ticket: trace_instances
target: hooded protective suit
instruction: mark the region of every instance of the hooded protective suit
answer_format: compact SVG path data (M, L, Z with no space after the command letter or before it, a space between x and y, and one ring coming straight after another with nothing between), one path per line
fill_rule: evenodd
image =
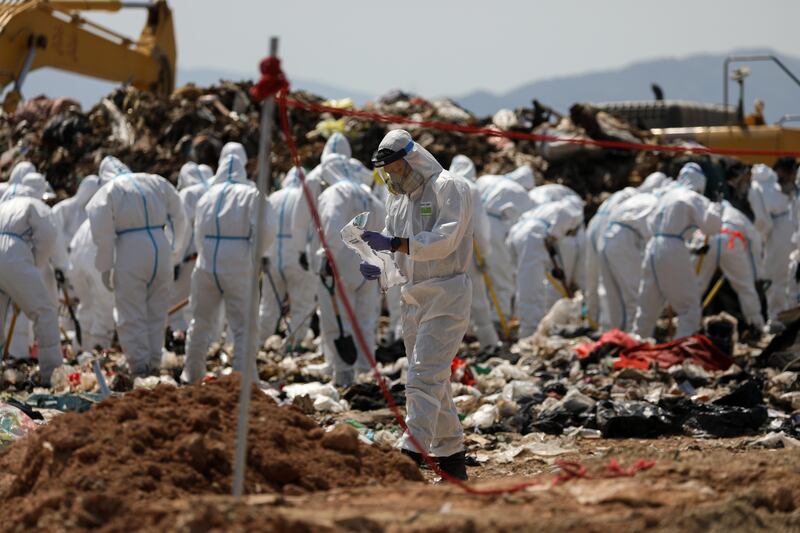
M626 332L631 330L635 316L645 248L651 236L647 221L657 202L656 196L648 193L635 194L612 208L608 214L605 233L600 241L599 252L603 285L605 289L604 316L603 328L616 328Z
M213 175L210 167L190 162L183 165L180 171L177 186L187 219L183 250L178 263L171 294L170 307L175 306L190 297L191 287L191 278L197 256L194 240L194 214L197 203L202 195L209 189ZM193 315L194 306L190 298L190 303L185 307L169 316L169 325L173 331L187 331L189 318ZM221 330L221 314L217 335L212 335L212 339L217 339Z
M352 154L351 148L349 142L345 136L338 132L333 133L324 146L320 162L313 170L305 175L305 182L315 202L325 186L333 184L324 182L322 172L322 163L328 157L333 154L339 154L350 158ZM305 201L298 204L294 217L294 221L293 226L299 228L309 228L308 237L308 242L310 243L313 231L313 224L310 211ZM337 179L334 173L328 173L327 179ZM310 250L314 252L317 250Z
M17 179L11 188L0 199L0 203L16 197L27 197L42 200L48 189L49 185L42 174L35 172L26 172L21 178ZM52 251L49 261L42 265L40 269L46 289L54 305L58 306L58 288L54 274L54 267L66 273L68 268L68 260L65 247L59 240L57 235L57 241ZM27 356L30 344L30 333L31 325L25 316L20 316L17 322L14 337L10 349L11 354ZM46 208L52 218L52 211L50 207Z
M44 283L41 271L48 263L55 249L57 233L49 208L37 198L20 195L0 203L0 318L0 331L4 331L4 325L12 316L12 302L19 306L21 310L33 323L34 332L39 343L39 362L42 381L48 384L53 370L62 364L59 343L58 318L56 306Z
M380 308L380 294L378 286L363 279L359 272L360 257L347 247L342 240L340 230L361 212L370 212L366 230L381 231L385 218L385 210L382 202L375 197L359 178L366 170L363 165L343 155L329 155L322 164L322 177L327 182L335 182L319 196L319 212L325 236L337 266L343 286L335 286L336 297L340 298L341 291L346 292L371 351L375 349L375 336ZM317 298L320 306L320 329L326 360L333 366L334 382L341 386L349 385L357 373L363 373L370 369L366 355L359 351L356 363L351 366L346 364L336 352L334 340L340 335L330 293L319 281ZM339 305L345 335L352 335L352 325L342 305ZM324 265L324 251L318 247L316 265ZM332 277L326 276L325 284L332 284ZM321 271L319 266L314 272ZM315 234L314 243L318 242Z
M494 286L499 305L506 318L511 317L511 303L515 288L515 264L505 243L509 230L522 214L531 209L533 205L525 188L514 181L502 176L481 176L475 183L481 192L482 203L489 218L490 230L490 239L492 243L492 253L485 257L488 271Z
M724 200L722 216L722 232L709 240L709 250L701 266L699 277L700 292L705 293L715 272L719 269L736 292L743 314L750 325L760 329L764 326L760 303L755 283L760 277L761 268L759 259L762 251L762 243L761 236L753 224L744 214Z
M87 218L85 209L87 204L104 183L97 175L90 175L82 179L74 196L60 202L53 207L53 216L65 245L68 245L80 227Z
M652 337L656 322L666 301L678 316L677 338L694 334L701 327L701 294L688 249L685 241L697 228L709 237L718 234L721 228L721 206L710 201L696 192L705 188L704 180L694 179L690 183L684 182L684 186L677 186L660 196L648 219L648 227L652 235L647 245L642 266L642 278L638 293L638 302L633 332L643 337Z
M600 258L600 251L604 234L606 230L610 213L615 207L636 194L637 190L632 187L627 187L614 193L602 203L587 225L585 236L587 242L584 247L585 255L585 298L587 309L587 315L603 328L607 328L609 324L607 318L608 312L600 303L606 304L608 296L608 288L602 278L602 272Z
M478 268L477 255L470 264L468 273L472 283L472 300L470 320L474 333L483 349L495 347L499 341L492 319L492 310L489 296L482 271ZM470 189L473 208L473 221L474 243L479 250L484 261L492 252L489 219L481 200L480 191L475 183L476 177L475 164L466 156L458 154L454 157L449 170L453 175L464 178Z
M512 180L520 185L528 191L531 191L535 186L535 180L534 173L531 167L527 164L519 167L513 171L504 175L508 179Z
M309 238L308 227L297 227L293 225L296 208L305 201L297 169L293 167L282 181L281 189L269 196L271 210L276 226L276 241L266 254L269 259L269 275L262 284L262 290L259 315L260 321L260 332L259 345L263 345L267 338L275 332L281 313L284 301L288 299L290 310L289 329L292 333L293 339L297 345L305 338L315 306L316 289L319 282L315 274L309 267L309 259L306 252L306 246ZM301 254L305 260L301 264Z
M13 189L20 183L25 175L32 172L37 172L35 167L31 162L23 161L16 164L10 173L8 181L0 184L0 199L9 190Z
M558 239L557 245L559 265L564 271L567 281L574 283L579 287L585 287L585 269L586 263L585 254L585 230L581 224L576 233ZM565 200L572 202L578 209L583 209L584 202L576 192L570 188L559 184L545 184L532 189L529 193L534 208L550 203ZM546 290L546 308L549 308L563 296L548 282Z
M114 320L113 316L114 300L114 294L107 289L102 281L100 273L95 266L95 258L97 254L97 248L93 241L90 222L86 219L81 225L70 243L70 251L69 255L70 265L70 278L74 291L80 302L76 311L77 318L81 325L83 333L81 350L91 350L97 346L105 349L111 347L114 331Z
M174 263L170 253L181 248L176 236L184 236L186 219L182 204L175 188L161 176L143 173L133 173L114 157L108 156L101 162L100 177L115 176L98 191L86 206L94 243L97 247L95 265L102 274L113 270L113 284L115 295L115 319L120 342L134 376L158 372L160 367ZM175 242L168 241L165 231L168 224Z
M564 238L568 232L577 231L583 220L583 209L575 202L568 199L549 202L524 214L510 230L506 243L510 250L517 276L516 283L516 315L520 318L519 338L527 337L535 333L541 319L549 309L547 294L550 284L545 275L545 270L552 270L553 265L544 240L549 237L557 241Z
M766 165L758 164L752 167L752 179L747 198L755 216L754 225L761 235L764 246L764 277L772 282L766 292L769 319L774 322L780 313L789 307L787 294L789 282L789 258L792 248L790 244L795 227L795 223L791 207L791 198L783 193L776 173Z
M223 167L223 163L229 155L234 155L238 157L246 171L246 168L248 161L247 153L243 145L238 142L227 142L221 150L218 162L218 170Z
M472 289L467 271L472 260L473 210L470 190L466 183L443 169L429 152L413 141L409 133L403 130L393 130L384 137L379 148L394 152L405 151L404 160L425 182L410 194L392 195L387 203L386 234L408 239L409 255L395 253L395 259L408 281L402 288L403 335L409 363L406 391L407 425L422 447L439 457L448 457L463 451L463 429L451 395L450 366L468 326ZM402 443L403 449L417 451L406 435ZM527 201L527 195L522 187L504 178L498 178L522 190L522 195Z
M246 346L246 319L250 303L250 284L253 274L253 249L257 224L267 228L263 249L256 252L260 258L274 239L274 229L268 227L270 205L264 205L264 219L257 221L258 202L266 202L257 188L248 182L244 165L236 155L231 154L224 158L207 193L200 198L195 209L194 238L198 256L192 278L191 298L194 303L194 315L187 334L186 360L183 378L193 384L204 378L206 367L206 356L215 319L223 300L229 328L234 338L234 368L241 372L249 349L256 348Z

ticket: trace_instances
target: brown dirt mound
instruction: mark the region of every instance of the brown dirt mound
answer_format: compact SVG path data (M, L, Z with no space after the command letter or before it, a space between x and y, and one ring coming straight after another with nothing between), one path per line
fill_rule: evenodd
M177 388L163 386L151 391L140 390L102 402L85 414L64 414L33 435L12 445L0 457L0 494L4 510L0 530L19 530L33 527L88 528L103 526L111 519L124 515L133 503L205 494L226 494L230 492L238 394L238 378L229 377L201 386ZM246 486L247 493L275 493L296 494L339 487L382 484L405 480L422 480L421 474L410 460L395 451L360 445L354 428L340 426L327 434L311 419L291 407L280 407L261 392L253 391Z

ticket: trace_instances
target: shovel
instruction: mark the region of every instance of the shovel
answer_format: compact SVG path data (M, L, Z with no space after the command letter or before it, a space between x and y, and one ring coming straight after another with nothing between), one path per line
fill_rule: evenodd
M339 330L339 337L333 341L339 357L348 365L353 365L357 359L357 350L353 338L349 335L345 335L337 301L335 293L335 279L331 276L330 286L326 282L326 276L320 273L320 278L324 286L330 295Z

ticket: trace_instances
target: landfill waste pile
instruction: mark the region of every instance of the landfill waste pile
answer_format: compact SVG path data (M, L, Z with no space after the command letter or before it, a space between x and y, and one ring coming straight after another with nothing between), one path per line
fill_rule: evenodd
M14 162L22 158L32 161L61 196L74 194L80 179L95 172L103 156L112 153L132 168L159 174L175 182L181 165L188 161L215 165L221 148L228 140L242 143L250 157L247 170L254 175L258 148L259 107L248 94L249 83L224 82L206 89L190 85L178 89L167 99L129 87L115 90L89 110L82 110L77 102L67 99L50 100L42 96L28 101L12 114L0 114L0 175L6 176ZM539 182L547 181L567 185L583 196L591 207L600 204L602 193L637 183L656 168L669 168L672 157L557 142L537 142L470 135L406 124L405 128L447 168L456 153L471 156L479 174L505 174L526 163L532 167ZM495 129L572 138L654 143L649 134L587 104L576 104L565 117L535 101L532 107L500 111L491 117L476 117L449 99L431 100L396 90L366 105L364 110L382 114ZM303 164L309 169L316 165L325 141L333 132L344 132L352 146L353 156L367 163L383 135L394 125L290 108L290 121ZM273 184L292 166L286 144L277 140L273 153ZM330 101L307 92L293 92L292 99L342 108L355 109L350 100Z
M108 399L82 414L65 414L0 455L0 495L4 502L3 530L13 523L16 527L53 529L62 526L91 528L115 520L125 520L127 505L138 500L172 499L193 494L227 494L232 480L232 455L228 452L234 448L238 378L228 377L200 386L176 388L162 385L152 390L138 390L122 397ZM324 430L294 407L280 407L262 393L253 390L246 490L250 494L278 493L293 494L351 486L422 480L413 463L396 451L363 444L353 426L341 425Z

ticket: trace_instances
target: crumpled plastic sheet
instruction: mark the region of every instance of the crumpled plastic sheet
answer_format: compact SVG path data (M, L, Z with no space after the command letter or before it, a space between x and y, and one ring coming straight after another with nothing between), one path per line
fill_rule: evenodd
M18 408L5 403L0 403L0 448L9 445L14 441L23 437L29 434L37 429L37 425L31 418Z

